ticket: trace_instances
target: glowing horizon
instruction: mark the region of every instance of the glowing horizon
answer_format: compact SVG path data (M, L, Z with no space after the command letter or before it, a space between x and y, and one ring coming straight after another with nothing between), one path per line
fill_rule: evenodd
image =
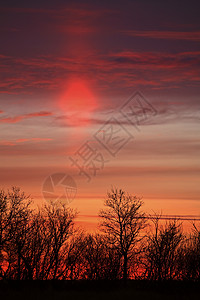
M96 228L96 215L107 192L113 186L125 189L128 193L144 198L144 210L176 215L200 215L200 195L199 176L200 167L199 152L200 148L199 107L200 76L199 71L199 21L195 8L191 5L191 11L183 2L181 11L177 0L173 4L165 3L164 14L162 3L156 3L154 8L146 1L129 1L117 4L93 3L89 0L84 3L69 1L67 4L60 0L50 6L46 1L42 4L38 1L12 6L1 4L1 36L0 63L1 68L0 95L0 153L1 157L0 188L7 189L14 185L19 187L34 198L37 203L45 203L42 193L45 180L53 174L68 174L75 180L77 187L77 194L70 206L79 210L84 224L88 223L90 228ZM136 91L143 95L135 107L138 111L121 111L123 107ZM148 118L140 123L141 109L139 103L143 96ZM117 133L110 149L108 146L113 137L108 135L112 130ZM133 117L138 129L130 122ZM82 158L83 169L78 168Z

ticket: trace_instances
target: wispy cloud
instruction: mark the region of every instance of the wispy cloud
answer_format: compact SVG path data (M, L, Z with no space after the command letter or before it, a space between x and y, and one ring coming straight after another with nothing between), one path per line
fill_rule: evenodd
M41 117L52 116L53 114L52 112L42 111L39 112L31 113L17 116L13 117L9 117L0 119L0 123L9 123L7 124L17 123L25 119L33 118L37 117Z
M149 30L145 31L137 30L124 30L126 31L122 31L122 33L132 36L139 37L151 38L156 39L168 39L179 40L196 41L200 41L200 31L160 31L152 30L154 31Z
M14 146L21 143L32 142L50 141L53 139L50 138L24 138L24 139L8 140L4 140L0 141L0 145L7 146Z
M91 50L87 55L59 57L51 55L28 59L16 57L0 57L0 66L2 70L0 77L0 93L7 93L11 94L22 93L29 93L43 90L48 91L55 91L66 85L66 79L72 75L76 74L97 84L101 83L101 89L105 90L113 88L122 87L132 86L143 87L164 88L168 88L184 86L199 86L200 74L199 75L200 59L200 51L193 51L173 53L155 52L150 52L146 51L140 52L127 50L125 51L111 52L103 55Z

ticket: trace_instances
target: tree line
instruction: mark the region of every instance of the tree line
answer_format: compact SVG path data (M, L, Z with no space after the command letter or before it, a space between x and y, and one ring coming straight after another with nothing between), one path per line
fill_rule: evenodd
M6 192L1 189L0 194L0 278L10 280L76 280L80 279L97 280L136 279L159 280L185 280L200 281L200 231L194 223L192 233L188 234L183 232L182 223L178 219L169 220L164 223L159 216L150 220L142 210L143 203L141 199L131 195L120 189L112 189L108 194L104 204L104 208L100 210L99 215L100 224L98 233L88 233L76 226L75 221L77 211L60 204L45 205L34 211L30 197L25 195L19 188L14 187Z

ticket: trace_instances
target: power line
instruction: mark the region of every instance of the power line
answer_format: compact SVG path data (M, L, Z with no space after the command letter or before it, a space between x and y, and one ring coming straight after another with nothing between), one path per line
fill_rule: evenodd
M164 220L173 220L177 219L178 220L195 221L200 221L200 216L198 215L160 215L162 216L156 215L150 215L148 216L144 216L144 218L149 219L156 219L158 218Z

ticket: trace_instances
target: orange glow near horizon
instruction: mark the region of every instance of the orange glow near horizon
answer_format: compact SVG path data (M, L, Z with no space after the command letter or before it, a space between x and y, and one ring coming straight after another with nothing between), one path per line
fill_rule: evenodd
M59 105L62 110L66 116L66 123L72 126L85 126L89 125L89 118L91 117L91 113L97 108L97 101L89 85L85 80L78 78L74 78L69 80L66 88L59 101Z
M77 196L69 206L76 209L81 213L77 222L90 230L96 230L98 210L103 207L103 201L111 187L116 187L143 199L145 212L151 214L161 212L165 215L191 215L200 218L200 186L199 182L200 162L199 156L200 152L199 100L200 88L199 58L200 22L195 5L183 5L179 11L179 1L165 1L165 10L161 1L155 1L155 9L150 9L152 1L127 1L111 5L108 1L59 1L39 6L39 1L31 1L28 6L20 2L13 6L6 4L1 6L0 94L0 190L16 186L33 198L37 205L47 203L43 196L43 186L46 179L56 173L71 175L77 184ZM55 194L63 195L62 188L56 185ZM143 96L134 98L138 93Z

